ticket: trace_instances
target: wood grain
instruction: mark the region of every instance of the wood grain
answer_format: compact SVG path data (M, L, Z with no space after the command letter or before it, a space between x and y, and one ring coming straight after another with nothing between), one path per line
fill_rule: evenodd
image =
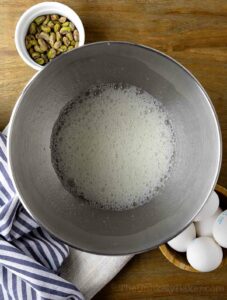
M221 125L223 141L223 160L219 183L227 187L227 0L177 0L169 1L165 0L97 1L93 0L81 1L68 0L62 2L70 6L80 15L85 26L87 43L102 40L126 40L148 45L165 52L179 61L191 71L199 80L205 88L210 96L216 109ZM208 274L194 274L180 270L168 263L158 250L154 250L147 253L136 256L128 265L95 299L167 299L180 300L203 299L227 299L227 267ZM25 84L35 72L25 64L17 54L14 43L14 32L16 23L20 15L28 8L39 1L23 0L12 1L0 0L0 130L7 124L13 107Z

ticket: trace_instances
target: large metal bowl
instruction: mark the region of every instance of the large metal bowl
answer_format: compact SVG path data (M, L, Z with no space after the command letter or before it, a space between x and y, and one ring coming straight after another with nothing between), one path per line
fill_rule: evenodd
M83 250L99 254L116 255L142 252L155 247L167 241L186 227L193 219L205 203L216 182L219 172L221 160L221 139L219 126L214 109L208 96L200 84L185 68L169 57L160 52L150 48L134 44L119 42L102 42L87 45L61 56L52 62L32 80L26 88L18 101L11 118L9 133L9 162L13 180L20 198L25 207L40 224L57 237L70 245ZM71 99L75 98L92 84L103 82L126 82L146 90L163 103L170 115L176 135L176 162L170 178L162 191L148 203L142 206L131 210L119 212L99 209L91 207L75 198L63 188L51 164L50 139L53 126L63 106Z

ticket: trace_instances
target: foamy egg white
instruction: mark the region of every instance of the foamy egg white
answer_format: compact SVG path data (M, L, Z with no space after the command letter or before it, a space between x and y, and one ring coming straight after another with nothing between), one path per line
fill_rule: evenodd
M141 90L134 86L127 86L111 84L107 84L96 87L92 87L85 93L83 97L67 104L60 115L55 125L52 136L52 162L64 186L74 194L80 195L93 205L104 208L118 210L134 208L150 200L165 183L169 176L174 161L174 132L167 113L163 106L147 92Z

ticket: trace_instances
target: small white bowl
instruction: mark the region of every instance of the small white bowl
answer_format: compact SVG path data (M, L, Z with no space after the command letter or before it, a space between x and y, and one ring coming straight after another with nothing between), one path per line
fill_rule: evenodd
M37 70L41 70L45 67L38 64L31 58L26 48L25 43L25 37L27 33L29 26L35 18L41 15L54 14L58 14L67 17L76 27L79 33L79 46L84 45L85 40L85 36L84 27L81 20L77 14L73 10L67 6L61 3L55 2L43 2L28 8L30 9L26 10L20 18L16 26L15 35L15 42L17 50L19 54L26 64Z

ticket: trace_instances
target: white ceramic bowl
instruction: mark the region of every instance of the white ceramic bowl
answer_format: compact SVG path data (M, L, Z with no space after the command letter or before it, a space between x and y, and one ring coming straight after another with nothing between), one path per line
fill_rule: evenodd
M58 14L67 17L76 27L79 33L79 46L84 45L85 39L85 34L83 25L81 20L77 14L73 10L67 6L61 3L55 2L44 2L33 6L26 10L20 18L16 26L15 35L15 42L17 50L19 54L26 64L37 70L41 70L45 67L38 64L31 58L25 46L25 37L27 33L30 24L37 16L51 14Z

